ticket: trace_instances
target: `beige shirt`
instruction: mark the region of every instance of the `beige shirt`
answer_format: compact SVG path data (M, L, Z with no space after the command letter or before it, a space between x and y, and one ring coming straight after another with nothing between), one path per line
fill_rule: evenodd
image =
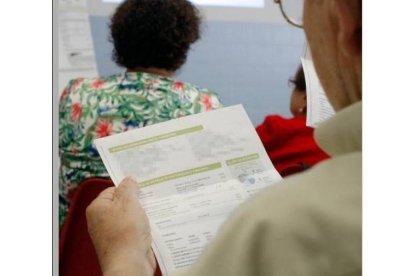
M209 276L279 275L284 276L309 275L315 276L332 275L361 275L362 271L362 193L362 103L359 102L339 112L333 118L317 127L316 138L321 147L333 157L319 164L308 171L288 178L282 183L268 188L241 206L222 227L216 237L193 267L184 275Z

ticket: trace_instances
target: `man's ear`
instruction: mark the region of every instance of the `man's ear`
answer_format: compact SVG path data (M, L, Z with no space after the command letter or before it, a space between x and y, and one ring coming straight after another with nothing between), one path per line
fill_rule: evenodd
M338 29L337 37L340 51L342 51L344 55L351 58L357 56L362 56L362 0L330 0L330 14L332 18L336 21Z

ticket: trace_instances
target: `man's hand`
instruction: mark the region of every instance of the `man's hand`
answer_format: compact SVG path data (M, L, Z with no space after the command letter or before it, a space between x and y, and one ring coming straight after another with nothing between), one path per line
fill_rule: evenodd
M149 222L144 210L140 204L138 197L139 193L139 188L137 183L131 178L125 178L117 188L113 187L108 188L102 192L88 207L86 211L88 230L94 245L101 267L104 276L115 275L153 275L156 267L156 263L154 255L151 249L151 238Z

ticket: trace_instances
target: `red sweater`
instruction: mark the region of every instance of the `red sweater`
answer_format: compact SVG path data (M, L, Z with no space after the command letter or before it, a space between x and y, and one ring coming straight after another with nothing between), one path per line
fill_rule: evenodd
M313 133L314 129L306 126L306 118L293 118L287 119L277 115L268 115L262 124L255 128L270 158L276 169L282 176L286 176L298 172L302 171L329 157L316 143L313 137Z

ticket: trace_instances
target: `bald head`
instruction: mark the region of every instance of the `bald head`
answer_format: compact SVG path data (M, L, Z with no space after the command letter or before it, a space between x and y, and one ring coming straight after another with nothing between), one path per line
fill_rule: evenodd
M317 0L319 1L306 0L304 10L304 27L311 51L316 70L329 100L336 111L346 107L362 99L362 0Z

